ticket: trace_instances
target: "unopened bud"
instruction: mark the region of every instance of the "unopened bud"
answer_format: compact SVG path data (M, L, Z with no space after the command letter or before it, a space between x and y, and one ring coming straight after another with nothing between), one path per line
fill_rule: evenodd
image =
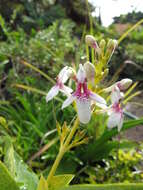
M128 79L122 79L122 80L117 82L111 86L103 90L106 92L110 92L111 91L116 87L118 87L120 91L125 90L128 88L130 88L128 87L132 84L132 80L127 78Z
M95 39L92 35L86 35L85 37L85 41L87 45L91 47L96 49L97 47L98 49L98 45Z
M102 50L103 52L106 44L106 43L104 39L102 39L99 44L99 46Z
M128 88L130 88L128 87L132 84L132 80L127 78L125 79L120 80L122 81L117 82L117 85L120 90L126 90Z
M86 73L87 80L93 82L95 78L95 67L92 63L88 62L87 61L84 65L84 69Z
M115 40L110 39L108 42L107 47L106 53L106 57L111 57L111 56L114 52L115 49L117 45L117 41Z
M107 44L107 49L110 49L108 50L113 51L117 45L117 41L112 39L110 39Z
M106 55L109 56L113 53L117 45L117 41L115 40L110 39L108 42L107 46Z

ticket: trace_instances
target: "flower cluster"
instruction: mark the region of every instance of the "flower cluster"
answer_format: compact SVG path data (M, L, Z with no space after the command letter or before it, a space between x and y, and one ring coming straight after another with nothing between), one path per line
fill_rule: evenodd
M95 50L95 53L97 53L102 67L100 67L99 63L95 65L95 64L88 61L82 65L80 64L77 72L71 67L65 66L60 72L56 79L56 83L47 94L46 99L47 102L53 98L60 92L64 93L68 98L62 103L62 109L68 106L74 101L76 102L78 117L81 123L86 124L90 121L92 110L92 104L94 104L102 109L102 112L107 112L109 116L107 123L108 128L118 127L119 132L121 128L123 123L123 110L121 107L121 101L124 95L123 91L127 89L131 84L132 80L128 79L124 79L103 90L106 93L110 93L111 101L111 105L107 106L106 100L98 94L94 92L96 88L97 84L95 84L95 88L93 92L89 87L91 83L94 84L100 73L101 77L107 70L105 66L107 64L113 53L117 44L116 40L109 40L107 46L105 55L106 59L106 63L103 64L101 59L104 51L103 45L105 48L105 41L102 40L98 47L98 45L94 37L88 34L85 39L87 45ZM65 85L68 79L72 79L76 84L76 88L74 93L72 89Z
M57 81L55 86L51 88L46 97L46 100L47 102L57 95L59 91L60 91L67 95L69 97L63 102L62 109L63 109L68 106L74 101L76 102L78 115L80 121L85 124L89 122L90 121L91 113L91 100L92 100L101 104L106 104L106 102L102 97L95 93L89 90L87 84L87 75L83 65L81 64L80 63L78 73L76 75L74 71L73 71L71 67L64 67L60 72L57 78ZM76 90L71 95L72 89L64 85L64 84L68 79L69 78L74 75L75 74L74 78L75 78L76 86Z

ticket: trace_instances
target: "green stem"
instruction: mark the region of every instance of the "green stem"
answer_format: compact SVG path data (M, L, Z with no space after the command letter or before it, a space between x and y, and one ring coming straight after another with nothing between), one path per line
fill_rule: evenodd
M89 58L89 48L86 44L86 51L87 61L91 60Z
M47 181L50 182L50 180L55 174L57 168L59 164L65 153L68 149L69 144L71 141L77 129L79 122L78 117L74 123L74 125L71 130L71 131L68 136L64 144L65 145L62 145L59 152L53 165L48 176Z
M71 131L66 140L64 145L65 149L67 148L69 144L72 139L72 138L74 135L77 129L79 123L79 119L77 118L74 123L74 126L73 126Z
M54 175L59 164L65 152L62 150L60 151L59 152L53 165L48 176L47 181L48 182L50 182L50 180Z

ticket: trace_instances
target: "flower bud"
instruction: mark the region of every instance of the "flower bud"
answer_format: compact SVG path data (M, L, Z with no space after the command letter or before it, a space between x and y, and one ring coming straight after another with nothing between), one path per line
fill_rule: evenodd
M120 80L122 81L117 82L117 85L120 90L126 90L128 88L130 88L128 87L132 84L132 80L127 78L125 79Z
M113 54L115 49L117 45L117 41L112 39L110 39L107 44L106 57L109 57Z
M99 46L102 50L103 52L106 44L106 43L104 39L102 39L99 44Z
M97 47L98 49L98 45L95 39L92 35L86 35L85 37L85 41L87 45L91 47L96 49Z
M115 87L116 85L118 87L120 91L124 91L125 90L132 84L132 80L127 78L128 79L122 79L122 80L117 82L111 86L103 90L106 92L109 92L113 90Z
M95 67L92 63L88 62L87 61L84 65L84 69L86 73L87 80L91 82L94 82L95 76Z
M108 41L107 48L108 49L111 51L113 51L117 45L117 41L112 39L111 39Z

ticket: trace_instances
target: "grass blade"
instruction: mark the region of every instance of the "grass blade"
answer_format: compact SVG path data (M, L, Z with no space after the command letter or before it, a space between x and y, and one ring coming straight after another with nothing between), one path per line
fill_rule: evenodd
M140 25L143 23L143 19L142 19L139 21L125 32L119 39L118 42L118 46L121 42L122 41L126 38L128 34L138 27Z
M25 61L21 61L21 63L30 68L39 73L53 84L55 84L55 81L45 73L36 67L29 63Z

